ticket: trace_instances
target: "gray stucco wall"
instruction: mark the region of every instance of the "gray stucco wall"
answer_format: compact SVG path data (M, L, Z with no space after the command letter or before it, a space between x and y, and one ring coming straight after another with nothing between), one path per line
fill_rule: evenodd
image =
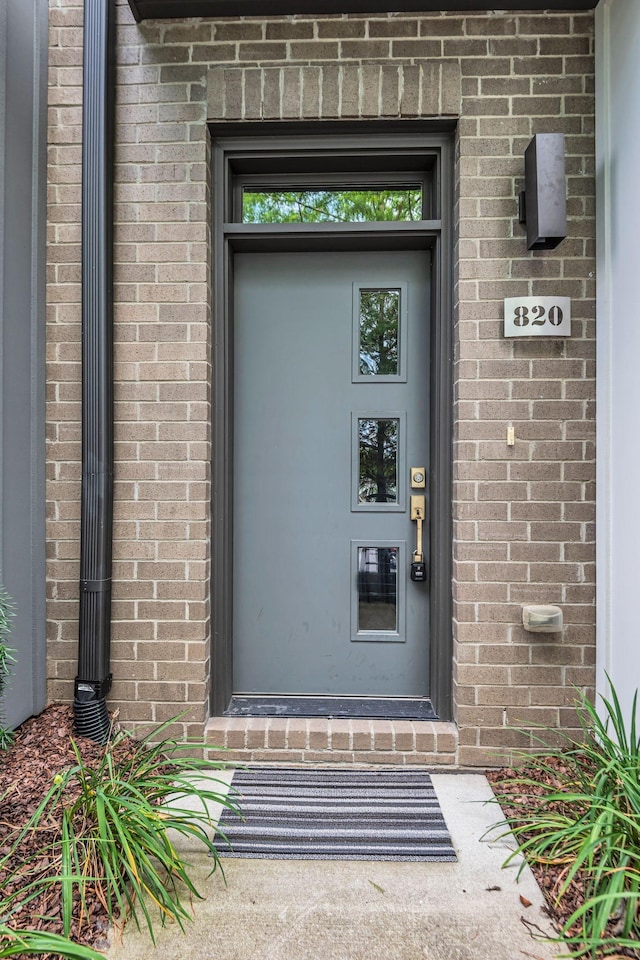
M640 448L636 427L640 404L638 296L638 222L640 218L640 189L637 182L640 165L640 73L637 55L640 48L640 6L636 0L601 0L597 10L597 126L598 282L597 338L598 352L598 533L598 686L601 693L606 693L608 672L627 710L640 683L640 647L638 623L638 544L640 540L640 509L638 505L638 478L640 474Z
M46 0L7 0L0 9L0 229L2 237L0 263L0 301L2 309L0 327L0 580L16 602L16 617L11 644L18 650L14 677L6 699L7 720L15 725L44 706L45 617L44 536L44 283L45 277L47 4Z

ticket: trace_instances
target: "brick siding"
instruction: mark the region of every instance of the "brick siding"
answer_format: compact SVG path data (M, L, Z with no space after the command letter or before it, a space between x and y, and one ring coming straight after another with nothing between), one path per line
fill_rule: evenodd
M207 716L210 646L211 315L207 119L458 116L456 148L454 543L454 674L459 743L455 761L464 765L496 763L497 750L530 744L530 736L510 728L540 723L572 728L574 687L590 689L594 681L595 587L594 514L595 432L593 16L589 14L388 15L134 22L125 0L118 0L118 67L115 240L115 340L116 476L113 629L113 691L109 702L126 720L149 724L187 710L182 728L200 735ZM79 534L80 434L80 168L82 73L82 3L78 0L51 0L50 47L48 338L48 621L50 698L70 699L76 667ZM566 134L569 236L555 251L529 253L516 215L525 146L538 131ZM572 297L573 337L563 341L509 341L501 334L502 298L535 293ZM566 626L562 636L535 637L519 625L522 602L554 602L562 606ZM507 425L515 427L515 447L506 447Z

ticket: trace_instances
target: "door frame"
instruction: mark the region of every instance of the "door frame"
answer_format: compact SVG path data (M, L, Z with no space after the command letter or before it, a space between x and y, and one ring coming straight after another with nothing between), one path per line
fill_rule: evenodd
M212 540L211 715L222 715L232 697L233 631L233 258L235 251L258 252L279 250L430 249L432 254L431 299L431 384L429 505L430 509L430 698L440 720L452 720L452 467L453 375L452 268L453 238L453 125L439 121L377 121L373 123L226 123L210 125L212 158L211 173L213 300L213 385ZM260 174L264 182L282 182L282 175L344 173L345 182L368 170L390 180L404 170L427 171L430 188L425 198L424 221L351 223L244 224L233 220L235 178Z

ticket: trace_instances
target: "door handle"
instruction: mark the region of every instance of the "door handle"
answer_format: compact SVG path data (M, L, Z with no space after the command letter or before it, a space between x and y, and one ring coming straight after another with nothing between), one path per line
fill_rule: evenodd
M424 562L423 541L423 523L425 519L426 505L426 499L424 495L411 495L410 502L410 519L416 522L416 548L413 553L412 559L410 576L412 581L419 582L424 582L426 579L426 567Z

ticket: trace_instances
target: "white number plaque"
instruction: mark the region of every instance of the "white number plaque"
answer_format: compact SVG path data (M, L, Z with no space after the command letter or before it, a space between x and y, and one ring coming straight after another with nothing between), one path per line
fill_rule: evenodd
M571 302L569 297L534 297L504 298L504 337L532 337L537 336L571 337Z

